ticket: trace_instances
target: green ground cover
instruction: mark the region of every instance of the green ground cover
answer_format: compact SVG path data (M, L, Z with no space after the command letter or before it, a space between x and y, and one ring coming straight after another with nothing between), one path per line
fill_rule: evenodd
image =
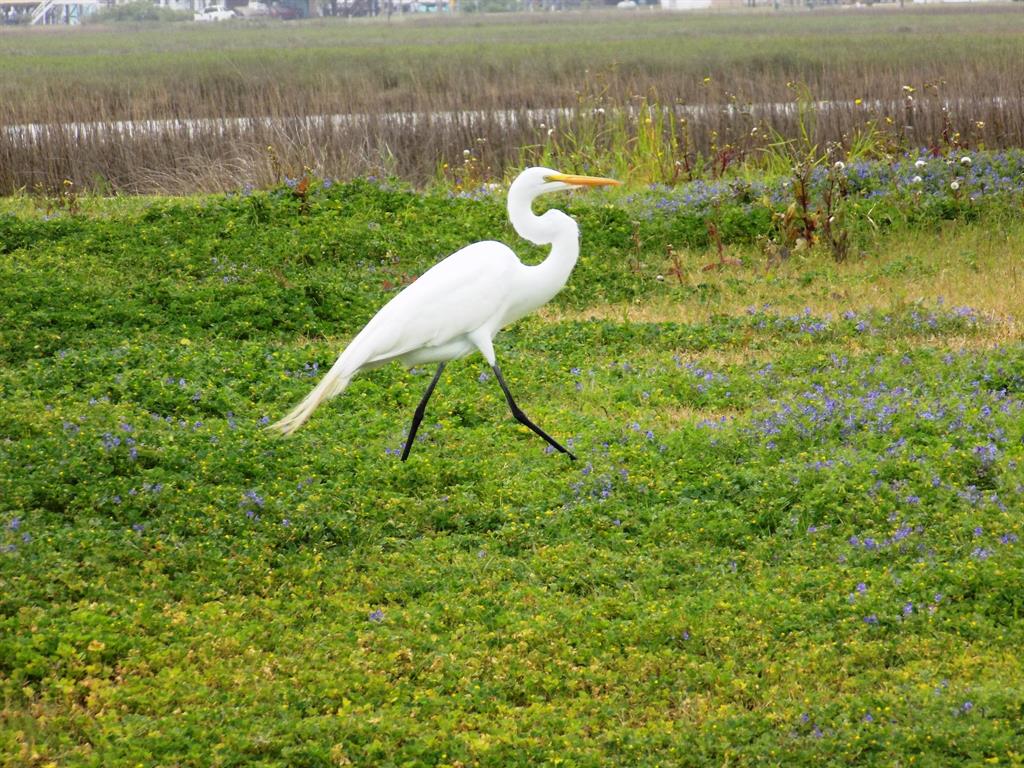
M449 366L407 464L395 456L430 371L387 368L359 378L291 440L275 439L262 428L304 395L338 350L396 288L463 243L490 236L515 244L498 197L464 198L357 181L298 196L292 189L189 199L78 200L52 209L26 198L4 201L0 219L0 671L0 760L10 766L627 765L1021 765L1024 739L1022 445L1024 357L1016 322L1022 307L1015 259L1024 244L1019 199L1000 193L961 205L917 206L918 216L882 215L914 207L903 191L848 212L855 251L840 265L822 248L768 262L756 237L773 235L771 215L741 198L716 203L728 266L704 270L716 256L675 195L591 196L562 201L582 224L583 257L567 288L549 309L498 336L499 360L524 410L580 456L572 463L510 420L498 387L477 357Z

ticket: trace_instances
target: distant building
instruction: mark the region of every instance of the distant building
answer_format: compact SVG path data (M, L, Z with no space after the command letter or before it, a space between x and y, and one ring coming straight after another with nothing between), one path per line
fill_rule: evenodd
M79 24L82 19L107 4L98 0L0 0L0 22L7 24Z

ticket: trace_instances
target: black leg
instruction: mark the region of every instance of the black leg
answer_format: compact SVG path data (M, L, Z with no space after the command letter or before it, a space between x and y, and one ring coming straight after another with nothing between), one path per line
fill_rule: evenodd
M406 460L411 450L418 429L424 415L427 403L439 380L446 363L440 363L434 376L415 411L413 419L401 458L402 462Z
M576 460L575 454L573 454L530 420L517 405L514 400L511 393L504 380L499 368L495 363L492 367L498 382L504 393L512 414L517 421L526 426L549 443L553 447L559 451L568 455L572 460Z

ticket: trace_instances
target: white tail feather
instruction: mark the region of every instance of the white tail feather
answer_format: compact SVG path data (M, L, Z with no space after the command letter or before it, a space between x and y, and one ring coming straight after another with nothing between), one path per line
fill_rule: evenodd
M343 353L328 372L311 392L295 408L269 428L277 431L284 435L291 435L305 423L320 404L343 392L348 385L355 372Z

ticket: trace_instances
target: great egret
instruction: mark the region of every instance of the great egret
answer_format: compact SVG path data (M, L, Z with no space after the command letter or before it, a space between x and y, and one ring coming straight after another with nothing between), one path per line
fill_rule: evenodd
M512 226L520 236L535 244L552 246L548 257L538 265L524 265L508 246L491 240L470 244L439 262L388 302L355 337L311 393L271 428L287 435L298 429L321 403L341 393L358 372L374 369L396 359L406 366L440 363L414 414L401 459L407 459L428 402L448 361L479 351L491 367L515 419L546 440L551 446L575 459L574 455L529 419L516 404L496 362L492 340L501 329L547 303L563 288L579 256L579 231L575 220L561 211L552 209L539 216L532 212L531 202L541 194L582 187L617 185L617 181L606 178L563 174L548 168L536 167L524 170L510 186L506 205Z

